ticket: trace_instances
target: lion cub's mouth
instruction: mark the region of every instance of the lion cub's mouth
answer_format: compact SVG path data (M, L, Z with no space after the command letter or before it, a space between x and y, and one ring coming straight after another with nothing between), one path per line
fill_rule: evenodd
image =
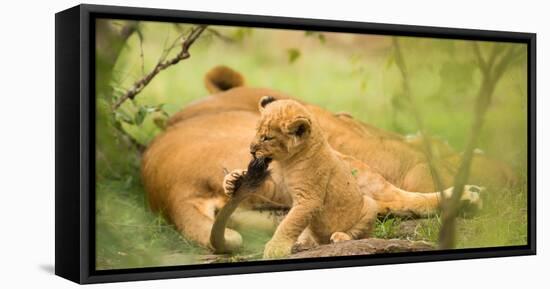
M272 160L273 159L269 157L259 156L253 155L253 159L252 159L250 164L248 165L258 169L263 170L267 170L268 167Z
M253 157L248 166L247 171L243 180L243 183L250 187L254 187L260 185L270 174L270 170L268 169L269 165L272 160L271 158L261 157L257 158Z

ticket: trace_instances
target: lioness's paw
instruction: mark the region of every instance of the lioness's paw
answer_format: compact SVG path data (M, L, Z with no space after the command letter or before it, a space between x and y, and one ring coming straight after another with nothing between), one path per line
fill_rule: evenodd
M483 203L481 198L480 195L486 189L483 187L472 185L466 185L464 189L463 196L462 194L461 200L465 206L471 206L475 209L479 210L482 209Z
M241 183L242 177L246 174L246 170L242 170L238 169L229 173L224 177L223 184L224 193L229 197L233 197L233 196L235 192L239 187Z
M239 250L242 246L243 242L242 237L239 233L235 231L230 229L226 229L224 237L225 237L225 248L231 252L232 252Z
M294 242L278 241L270 240L266 245L264 249L263 259L277 259L286 257L291 254L293 243Z
M467 211L478 210L482 209L483 203L480 195L486 188L474 185L465 185L464 190L461 197L461 207ZM452 195L453 187L447 189L444 193L446 198L450 198Z
M331 243L336 243L344 241L348 241L353 239L349 234L342 232L336 232L331 235L330 240Z

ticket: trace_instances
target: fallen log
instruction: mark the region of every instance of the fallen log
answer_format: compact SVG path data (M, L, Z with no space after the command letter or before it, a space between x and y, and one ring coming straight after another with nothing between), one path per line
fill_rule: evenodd
M289 258L314 258L319 257L342 256L363 255L367 255L387 253L408 252L427 251L435 249L435 245L431 243L423 241L413 241L397 239L389 239L370 238L366 239L346 241L332 244L323 245L307 250L293 253Z

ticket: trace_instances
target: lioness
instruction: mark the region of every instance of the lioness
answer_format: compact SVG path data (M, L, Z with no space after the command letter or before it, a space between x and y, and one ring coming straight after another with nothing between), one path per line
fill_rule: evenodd
M357 181L352 172L353 168L348 160L330 146L327 141L324 133L317 121L305 107L293 100L283 100L275 101L274 97L267 96L260 99L259 108L261 115L255 138L250 147L251 152L255 158L272 160L279 165L283 184L292 198L292 206L288 214L277 228L272 238L265 246L264 258L279 258L289 255L292 247L297 242L300 247L310 247L318 244L363 238L370 231L379 211L378 203L368 194L363 194ZM224 177L224 189L226 194L231 196L246 171L236 170ZM476 192L467 191L468 198L477 198ZM380 188L392 188L387 183L381 184ZM395 192L383 192L388 195Z
M207 74L206 82L213 95L188 105L169 120L167 128L150 143L142 158L142 178L151 208L164 214L185 237L205 247L209 246L210 232L215 214L228 200L222 185L226 169L230 171L245 167L250 154L248 147L255 134L256 123L259 119L258 102L262 96L269 95L279 99L293 98L275 90L244 87L244 79L236 72L226 67L217 67ZM342 154L341 158L349 162L362 193L369 195L377 202L380 214L391 213L402 215L424 215L437 212L440 199L439 193L412 193L407 191L428 192L435 191L423 152L412 144L407 143L402 136L367 125L345 115L336 115L316 106L302 103L316 118L332 148ZM233 229L240 226L259 227L273 230L276 226L272 219L256 213L255 208L289 208L293 202L282 181L280 168L273 163L271 181L266 182L263 194L249 199L241 206L252 210L234 214ZM476 155L470 183L486 185L488 181L508 186L514 179L509 168L480 155ZM457 164L443 159L437 159L445 185L450 186ZM237 248L243 243L240 235L236 230L226 229L227 248ZM475 204L480 203L477 194L466 193L464 197ZM476 162L484 164L481 170L477 170ZM451 158L461 158L456 152ZM247 214L254 215L243 218Z

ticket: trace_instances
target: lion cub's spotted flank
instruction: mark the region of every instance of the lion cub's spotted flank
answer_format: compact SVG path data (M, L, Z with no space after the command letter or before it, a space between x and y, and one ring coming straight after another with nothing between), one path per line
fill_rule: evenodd
M271 159L280 166L285 186L292 198L292 207L277 229L272 238L266 245L263 258L279 258L290 254L293 245L309 247L319 244L363 238L369 231L377 215L378 207L375 201L368 196L363 195L348 163L341 159L338 153L331 148L316 120L304 106L293 100L275 100L270 97L263 97L260 102L261 117L255 138L250 147L253 156ZM224 178L224 189L227 194L231 194L239 177L243 174L243 170L235 170Z

